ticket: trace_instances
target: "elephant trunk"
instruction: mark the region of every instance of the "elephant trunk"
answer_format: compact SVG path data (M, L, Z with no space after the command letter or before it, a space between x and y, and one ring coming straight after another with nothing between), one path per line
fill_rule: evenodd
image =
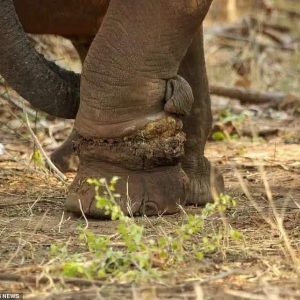
M55 64L46 60L42 55L38 54L28 40L16 13L13 0L0 0L0 73L11 86L15 90L24 98L30 102L34 107L57 117L74 119L78 110L80 100L79 95L80 75L67 71L60 68Z

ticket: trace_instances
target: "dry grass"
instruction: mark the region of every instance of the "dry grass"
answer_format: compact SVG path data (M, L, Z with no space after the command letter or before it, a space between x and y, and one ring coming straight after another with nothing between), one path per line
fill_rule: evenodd
M209 255L201 264L189 261L182 265L166 270L161 283L153 283L149 288L137 286L133 289L126 285L120 285L118 289L112 289L110 283L103 283L100 290L102 294L117 298L122 292L128 299L143 295L155 295L160 299L167 299L168 295L175 299L187 299L183 297L196 297L201 289L206 296L217 290L216 299L229 299L235 295L247 299L272 299L270 292L279 299L288 294L290 299L297 299L299 279L298 272L299 242L299 206L300 202L299 179L299 168L285 171L280 165L270 166L268 160L274 155L270 150L269 157L266 155L265 175L256 167L256 163L250 164L247 158L239 157L239 161L221 157L214 160L221 161L229 193L238 199L238 206L226 212L227 223L242 232L243 240L224 244L218 250L218 254ZM26 292L39 298L42 292L59 293L74 293L75 286L79 285L84 290L88 288L80 283L62 283L54 279L47 281L49 261L48 252L50 245L59 242L68 243L73 251L78 251L78 240L74 234L79 221L66 214L62 215L65 187L53 177L23 168L16 162L2 169L0 178L1 216L0 222L2 243L0 247L2 272L25 276L24 282L10 282L0 281L1 289L10 289ZM148 236L159 235L161 227L166 234L181 222L181 215L154 219L138 220L144 223ZM116 222L89 220L89 227L96 232L104 234L114 234ZM210 143L208 150L211 154L218 152L225 156L232 152L239 145L223 143L221 149L219 143ZM222 226L221 216L213 216L206 230ZM252 200L249 200L238 179L234 174L234 170L238 170L243 183L247 186ZM268 199L264 183L264 177L269 182L272 193L272 204ZM249 152L254 149L258 153L267 149L259 149L259 145L249 145ZM291 156L284 166L288 169L295 162ZM27 281L29 276L38 278L37 284L31 280ZM200 209L190 208L187 213L196 213ZM282 226L278 228L274 208ZM278 180L285 182L284 186L278 186ZM95 293L89 289L83 294ZM1 167L5 166L7 162L1 163ZM278 152L282 147L278 146Z
M66 244L74 251L80 250L75 232L79 222L83 222L63 212L63 208L67 185L58 180L46 170L35 166L30 160L33 149L32 140L20 111L0 99L0 121L1 141L7 151L0 158L0 263L0 290L23 291L28 299L72 299L76 296L83 299L168 299L300 299L299 263L300 229L300 138L299 133L300 119L295 110L277 111L252 105L242 106L237 102L213 97L214 120L219 121L220 112L229 107L233 114L246 113L249 117L232 125L240 130L251 127L257 133L264 127L278 129L278 133L262 138L250 138L242 135L239 139L220 142L209 141L206 151L207 155L223 172L228 193L238 201L237 207L229 209L224 216L226 224L240 231L244 239L228 243L225 239L216 253L210 254L200 263L190 259L180 265L166 269L160 281L142 285L127 283L103 282L88 283L84 281L68 280L50 275L51 267L49 252L50 245L59 242ZM240 42L233 44L208 36L207 49L209 75L212 81L232 85L241 79L234 71L232 65L235 60L250 61L251 71L248 77L251 87L264 90L269 89L289 91L296 91L299 87L299 51L286 52L269 49L259 52L255 48ZM67 135L72 123L38 118L36 125L36 133L44 148L49 152ZM144 224L148 236L168 234L182 221L182 214L160 218L138 219ZM89 228L99 233L111 235L115 234L116 222L89 220ZM220 215L213 215L207 227L208 231L223 228L224 220ZM292 35L299 36L298 28L293 22ZM187 208L187 213L198 213L200 208ZM68 184L75 174L68 174ZM50 124L51 133L47 128Z

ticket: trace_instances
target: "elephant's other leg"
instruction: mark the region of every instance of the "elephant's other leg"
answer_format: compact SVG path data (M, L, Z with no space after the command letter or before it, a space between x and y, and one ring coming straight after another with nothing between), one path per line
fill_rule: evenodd
M64 173L69 172L74 172L78 170L79 159L77 154L74 150L73 142L76 138L76 133L74 129L68 138L64 141L62 145L54 151L51 155L51 159L58 169ZM83 63L87 54L89 48L92 41L87 39L85 40L71 39L72 42L75 48L79 55L82 62Z
M183 119L184 129L187 140L185 144L185 154L181 162L184 170L189 177L190 181L186 194L186 204L201 205L213 200L212 190L219 194L224 190L224 184L222 175L218 173L216 169L212 169L210 163L204 155L204 150L207 139L211 129L212 122L211 105L205 63L203 43L203 29L201 27L194 38L193 42L188 50L186 55L182 62L178 73L188 81L192 88L194 96L194 102L192 108L191 113Z
M85 59L81 81L81 91L80 108L75 121L75 128L79 136L76 147L80 160L79 171L70 189L66 204L68 210L80 213L80 200L84 214L95 217L103 217L103 212L96 208L94 187L87 183L88 178L105 178L109 181L115 175L120 177L116 189L120 195L119 202L124 212L136 215L146 214L175 213L178 209L177 204L182 203L188 179L178 161L183 156L185 139L181 120L175 115L185 115L191 108L193 97L191 89L187 82L177 75L180 64L196 32L209 8L211 0L196 1L192 0L161 0L147 1L133 0L129 1L119 0L111 0L107 13Z
M73 144L76 139L77 135L74 129L65 141L64 141L62 145L55 150L51 155L51 160L59 170L65 173L68 172L73 172L77 171L79 162L78 155L75 153Z

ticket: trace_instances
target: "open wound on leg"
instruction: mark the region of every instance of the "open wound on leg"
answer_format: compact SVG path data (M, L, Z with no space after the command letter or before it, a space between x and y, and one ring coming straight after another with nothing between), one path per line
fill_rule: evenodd
M162 119L149 123L142 129L130 136L116 139L86 139L80 136L74 146L80 156L80 162L79 170L70 190L66 204L67 210L80 213L78 201L80 199L84 213L90 216L100 218L104 217L103 212L96 208L94 197L94 186L90 186L86 181L90 178L104 178L109 182L113 176L118 176L119 180L116 187L116 191L120 194L119 203L123 211L135 215L151 215L175 213L178 209L178 205L184 201L184 193L189 179L179 165L179 160L184 154L185 135L182 130L182 122L178 119L167 115ZM127 208L130 203L130 209Z
M149 169L160 166L174 165L178 162L180 157L184 155L184 149L185 135L182 130L182 121L171 116L165 116L164 118L147 124L143 129L130 136L114 139L86 139L81 136L75 144L75 148L81 159L96 160L114 164L132 170L138 170Z

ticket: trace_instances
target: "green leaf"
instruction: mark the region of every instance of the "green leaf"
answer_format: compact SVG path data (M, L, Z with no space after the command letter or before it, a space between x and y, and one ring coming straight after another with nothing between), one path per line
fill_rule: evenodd
M237 230L232 229L231 231L230 229L230 236L233 240L238 241L242 239L242 235L241 232L240 232Z
M226 139L224 138L226 138L224 133L220 131L217 131L212 134L212 139L215 141L222 141Z
M33 153L31 157L31 161L32 161L37 165L41 167L44 167L45 166L44 159L41 153L37 148Z

